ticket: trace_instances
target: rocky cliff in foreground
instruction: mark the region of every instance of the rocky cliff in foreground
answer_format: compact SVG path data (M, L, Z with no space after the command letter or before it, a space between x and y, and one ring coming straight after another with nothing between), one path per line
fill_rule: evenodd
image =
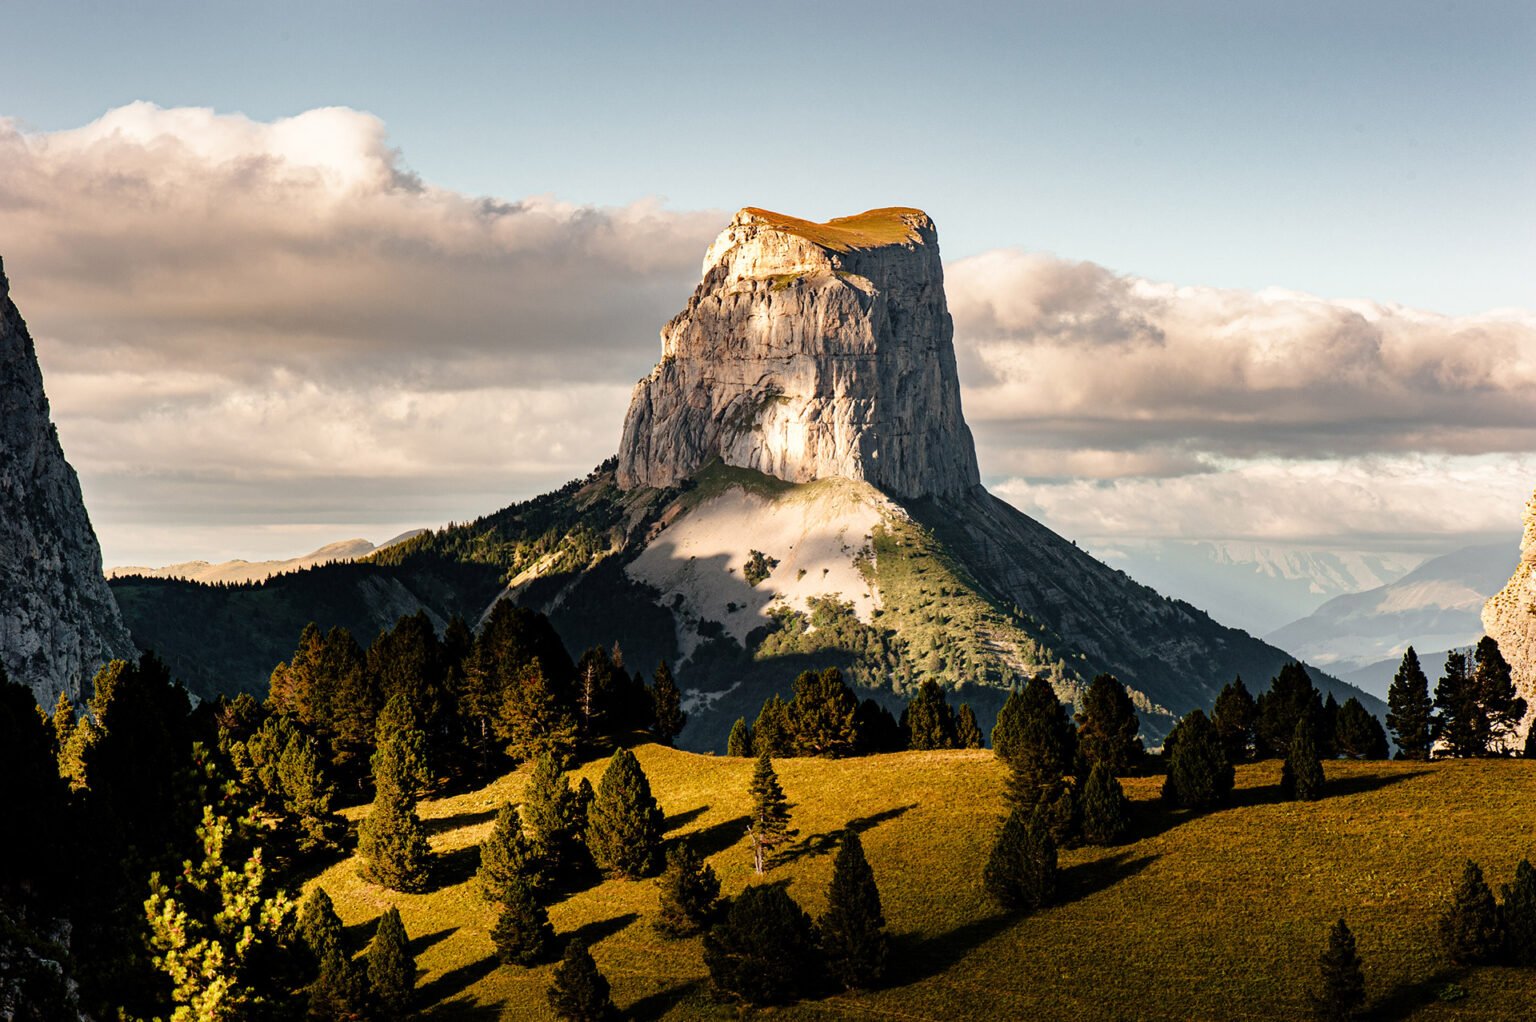
M66 460L53 425L33 342L10 294L9 283L0 264L0 661L11 679L28 685L41 702L51 705L61 690L76 696L98 666L109 658L131 656L135 650L103 576L99 546L84 506L76 474Z
M1519 563L1506 586L1487 601L1482 610L1482 622L1485 633L1497 641L1504 656L1511 666L1518 694L1526 700L1530 710L1518 734L1522 739L1536 716L1536 494L1526 505Z
M946 304L936 230L926 214L910 208L880 209L819 224L750 207L739 212L705 255L701 281L684 310L662 329L663 359L636 387L624 426L617 473L622 488L675 486L714 459L792 482L838 477L865 481L892 495L909 498L962 494L980 483L972 438L962 416L951 320Z

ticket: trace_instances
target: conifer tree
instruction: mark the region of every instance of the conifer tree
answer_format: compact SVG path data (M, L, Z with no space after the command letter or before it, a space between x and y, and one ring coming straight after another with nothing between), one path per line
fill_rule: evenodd
M1411 760L1424 760L1429 758L1433 738L1432 721L1433 701L1430 696L1428 680L1422 669L1414 648L1409 646L1389 688L1387 725L1398 748L1400 758Z
M361 876L390 889L413 892L424 890L430 873L431 853L425 829L417 813L415 800L408 788L407 762L411 753L409 739L397 733L388 735L373 758L376 797L358 832L358 852Z
M331 900L324 888L317 885L305 897L299 909L295 933L308 954L311 968L316 970L327 955L342 947L342 925Z
M705 927L714 915L719 903L720 884L713 870L690 845L683 843L670 848L666 854L666 866L656 883L659 889L659 912L654 928L670 937L685 937L698 932Z
M61 690L50 721L53 730L54 750L56 755L62 755L63 751L69 747L70 740L76 727L76 715L74 705L67 692Z
M727 755L733 757L749 757L753 755L753 744L751 730L744 718L738 718L730 730L727 745Z
M632 752L621 748L613 756L598 786L587 823L587 845L599 869L627 879L635 879L654 874L660 864L663 815L653 796L647 778Z
M804 671L794 680L793 687L794 695L787 708L788 727L797 755L841 757L855 752L858 736L857 721L858 699L844 681L840 670L834 666L820 671Z
M562 960L555 966L547 993L549 1003L557 1018L563 1022L604 1022L617 1017L617 1010L611 999L609 983L599 970L584 941L579 937L573 937L567 944Z
M1027 809L1059 794L1061 778L1072 768L1075 737L1066 709L1058 700L1050 683L1038 675L1028 682L1019 698L1016 714L1008 723L1010 730L1004 745L996 746L997 732L994 732L994 748L1011 769L1007 794L1013 803Z
M984 737L977 720L974 710L966 703L962 703L956 715L956 747L966 749L981 749L985 747Z
M1322 712L1316 723L1314 734L1315 749L1321 758L1335 758L1337 754L1336 741L1340 707L1333 692L1329 692L1324 703Z
M1229 761L1234 764L1248 760L1254 746L1257 715L1257 704L1239 675L1234 681L1224 686L1213 705L1212 723Z
M1139 736L1139 719L1126 688L1111 674L1098 674L1084 693L1081 711L1076 715L1078 755L1087 769L1082 769L1078 776L1083 776L1098 762L1105 762L1116 777L1126 775L1142 755L1142 745Z
M529 885L518 879L513 881L505 888L500 915L491 932L491 936L497 957L503 964L529 966L547 960L554 947L555 935L546 911L536 898Z
M1318 757L1313 726L1304 715L1299 719L1283 765L1280 783L1282 794L1287 798L1299 801L1315 801L1322 797L1325 780L1323 769Z
M1435 705L1438 712L1434 720L1434 739L1444 745L1447 753L1454 757L1468 757L1482 754L1480 712L1465 652L1451 649L1448 653L1443 673L1436 686Z
M792 833L789 827L789 807L768 753L764 751L759 755L749 789L752 805L750 812L749 835L752 839L754 871L757 875L765 875L773 851L787 840Z
M653 684L650 691L654 719L653 732L663 744L671 745L686 725L687 717L681 706L681 693L669 668L665 661L659 661L653 676Z
M1006 764L1010 764L1022 755L1025 706L1022 690L1014 689L1010 693L996 719L991 735L991 745L996 756Z
M1502 950L1503 932L1498 907L1478 865L1468 859L1460 880L1453 889L1451 901L1440 918L1439 927L1442 944L1451 962L1458 965L1471 965L1491 960Z
M1381 724L1360 702L1357 698L1352 696L1340 707L1335 740L1335 749L1338 754L1352 759L1371 760L1387 759L1388 752L1387 736Z
M332 1022L366 1018L371 993L368 987L368 978L365 964L354 961L346 951L338 945L327 952L319 963L317 976L308 989L307 1017L315 1022Z
M1235 778L1235 772L1212 726L1202 711L1196 709L1184 717L1169 735L1165 745L1165 753L1170 748L1168 771L1162 791L1162 798L1174 806L1199 809L1209 808L1224 802L1231 792Z
M956 747L956 725L953 711L949 706L943 689L930 678L920 684L918 691L909 702L901 717L901 728L906 740L906 747L913 750L947 749Z
M1526 700L1517 696L1510 666L1503 656L1496 640L1486 634L1479 641L1473 653L1470 683L1479 711L1477 718L1477 740L1481 755L1502 755L1505 751L1505 744L1526 714L1527 706Z
M1344 919L1340 918L1329 930L1327 948L1319 955L1321 990L1309 994L1315 1017L1321 1022L1346 1022L1357 1017L1365 1001L1365 985L1363 972L1354 937Z
M535 661L524 664L515 674L510 685L504 690L493 725L496 736L503 740L505 753L516 761L530 760L547 753L562 763L568 762L575 751L578 737L576 721L539 663Z
M751 729L753 754L767 753L778 757L789 757L795 754L794 740L791 734L787 704L776 693L765 701Z
M526 788L520 814L535 858L551 883L575 878L588 863L577 819L576 794L571 788L565 774L552 755L543 754L535 763Z
M396 694L387 701L378 716L376 724L376 748L382 748L387 741L395 742L400 781L411 795L419 797L431 786L432 774L428 761L427 742L418 713L404 694Z
M392 906L381 915L367 953L367 974L374 1000L384 1018L393 1022L410 1016L410 1005L414 993L416 965L409 951L407 934L397 908Z
M861 702L857 713L858 747L859 754L869 754L902 751L904 747L900 725L888 709L872 698L866 698Z
M1528 859L1522 859L1517 866L1513 883L1502 886L1500 912L1505 929L1505 957L1510 964L1522 966L1536 965L1536 871Z
M1285 757L1299 718L1309 715L1316 724L1323 713L1322 701L1305 667L1299 663L1293 662L1283 666L1277 676L1271 680L1270 688L1259 696L1256 702L1257 716L1255 728L1261 757Z
M524 833L519 810L509 801L499 808L492 832L480 846L476 882L482 896L489 901L504 902L510 887L518 883L526 884L535 894L541 894L549 885L549 878L530 841Z
M1047 904L1053 899L1057 880L1057 850L1043 812L1014 805L999 831L984 872L985 885L989 894L1000 906L1010 911L1029 913Z
M1082 793L1081 804L1082 821L1081 828L1083 838L1087 843L1097 845L1112 845L1118 843L1130 828L1130 805L1118 780L1108 764L1101 761L1095 764L1090 772Z
M751 1005L788 1004L814 989L819 977L813 922L781 885L750 885L732 901L724 919L709 931L704 940L704 960L717 991Z
M295 728L288 737L276 765L276 781L281 794L283 811L300 833L300 849L307 850L322 847L334 847L344 824L334 809L335 787L325 772L324 759L315 740Z
M884 973L889 950L879 892L872 869L866 859L857 833L849 828L842 835L827 896L827 912L820 918L818 929L823 957L830 976L847 989L869 988L876 985Z

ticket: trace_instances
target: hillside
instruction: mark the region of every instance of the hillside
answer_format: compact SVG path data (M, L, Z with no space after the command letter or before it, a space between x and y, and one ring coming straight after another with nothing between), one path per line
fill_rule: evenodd
M1166 814L1155 801L1160 777L1127 780L1140 822L1139 839L1116 848L1063 851L1065 902L1024 920L1001 919L982 894L979 879L1000 805L1002 770L987 752L928 752L835 761L796 758L776 763L800 837L768 881L782 882L813 916L822 910L837 831L855 826L878 879L894 948L893 983L880 991L811 1002L775 1013L785 1019L845 1017L924 1019L1071 1018L1305 1018L1306 996L1327 926L1343 913L1357 936L1372 1004L1381 1018L1504 1020L1525 1017L1536 991L1536 973L1491 967L1461 974L1446 969L1438 950L1434 915L1467 857L1480 861L1496 888L1533 849L1528 807L1536 796L1536 764L1511 760L1404 763L1327 763L1331 795L1312 805L1276 801L1277 762L1239 767L1236 806L1200 817ZM477 846L502 800L518 798L524 778L521 771L476 791L422 804L445 875L436 891L401 896L361 882L349 860L319 875L358 946L384 907L399 905L421 970L419 988L429 1019L544 1019L549 966L526 970L496 965L487 933L495 914L470 888ZM581 932L613 986L616 1003L636 1019L716 1019L734 1014L711 1000L698 940L666 941L651 930L657 895L651 882L610 881L559 902L549 913L558 933ZM750 854L743 832L749 762L645 746L636 751L667 817L668 840L690 840L707 853L728 895L750 881ZM1452 981L1469 992L1463 1000L1443 1002L1436 995ZM606 761L579 770L596 782Z

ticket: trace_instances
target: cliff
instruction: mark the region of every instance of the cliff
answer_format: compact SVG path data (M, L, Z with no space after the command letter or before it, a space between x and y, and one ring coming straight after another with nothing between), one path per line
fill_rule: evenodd
M887 493L906 498L961 494L980 484L973 442L962 415L950 316L947 309L936 231L928 215L908 208L881 209L818 224L750 207L739 212L705 255L701 281L684 310L662 329L663 359L636 387L623 429L617 472L624 489L673 486L715 459L792 482L841 477L869 482Z
M1504 656L1510 665L1518 694L1526 700L1530 709L1519 733L1523 738L1536 714L1536 494L1526 505L1519 563L1506 586L1488 600L1481 611L1484 632L1497 641Z
M102 573L100 549L84 505L76 474L66 460L53 425L33 342L10 294L9 283L0 264L0 661L11 679L29 686L40 701L49 706L63 690L75 697L99 665L111 658L132 656L135 650Z

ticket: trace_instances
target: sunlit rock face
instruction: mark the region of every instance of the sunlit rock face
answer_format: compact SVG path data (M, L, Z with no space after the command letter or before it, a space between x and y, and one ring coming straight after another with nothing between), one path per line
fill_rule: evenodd
M11 680L28 685L41 702L51 705L61 690L75 697L95 669L109 658L131 656L135 650L103 576L99 546L85 509L77 477L65 458L53 426L31 337L10 295L9 283L0 265L0 661Z
M832 477L864 480L900 498L961 495L980 483L972 438L962 416L951 320L947 307L936 230L928 215L911 208L882 209L818 224L749 207L739 212L706 253L701 281L684 310L662 329L663 359L636 387L625 422L618 463L618 483L625 488L674 486L714 459L797 483Z
M1504 656L1511 666L1514 681L1519 695L1527 701L1529 711L1519 733L1522 738L1536 717L1536 495L1526 505L1520 561L1506 586L1487 601L1482 612L1482 622L1485 633L1497 641Z

